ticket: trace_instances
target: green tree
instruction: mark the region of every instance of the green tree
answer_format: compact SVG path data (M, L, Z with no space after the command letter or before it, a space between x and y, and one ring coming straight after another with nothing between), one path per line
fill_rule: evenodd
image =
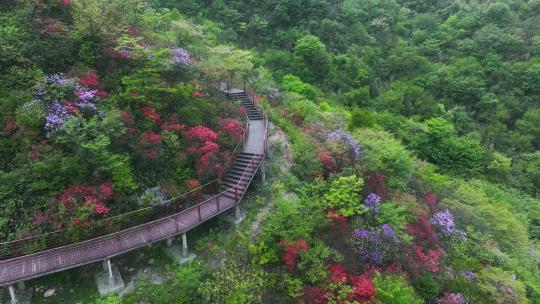
M294 48L294 53L296 68L303 79L309 82L315 81L320 82L327 76L331 65L331 56L327 51L325 46L318 37L311 35L307 35L298 40Z

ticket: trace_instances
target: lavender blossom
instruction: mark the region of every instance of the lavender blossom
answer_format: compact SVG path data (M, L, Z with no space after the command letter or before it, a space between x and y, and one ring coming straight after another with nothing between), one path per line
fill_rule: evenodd
M92 90L85 88L77 88L76 92L79 99L78 106L78 107L83 110L90 110L95 111L98 109L97 108L94 102L96 99L96 90Z
M45 77L45 83L50 85L55 84L61 86L66 86L75 84L73 79L68 77L61 73L57 73L57 74L50 75Z
M340 140L344 142L350 146L353 152L353 156L355 160L357 160L362 156L362 152L360 148L360 146L356 140L354 140L350 134L341 129L328 133L327 138L330 140Z
M64 128L64 125L67 120L71 118L71 116L65 106L56 100L52 104L49 108L49 112L46 117L46 121L45 128L47 131L47 136L51 136L60 130Z
M393 230L390 225L386 224L382 224L384 225L381 225L381 231L383 236L387 238L394 238L395 235L394 234Z
M381 199L378 195L374 193L370 193L364 201L364 206L367 208L372 210L374 214L377 214L379 211L379 207Z
M476 277L476 273L475 273L472 271L465 271L464 273L463 271L463 276L468 279L470 280L474 280Z
M189 54L186 49L180 48L173 48L171 51L171 55L173 64L180 65L188 65L193 63L191 58Z
M449 210L443 210L445 211L440 211L434 214L431 220L431 223L436 226L441 230L442 234L448 237L455 236L462 237L466 237L466 233L455 228L454 218L452 214Z
M363 238L368 238L370 234L371 233L367 230L363 230L357 229L355 232L356 237L360 239Z

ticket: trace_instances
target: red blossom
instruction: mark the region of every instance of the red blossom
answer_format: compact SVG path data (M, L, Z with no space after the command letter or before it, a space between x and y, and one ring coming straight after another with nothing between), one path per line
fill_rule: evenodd
M197 180L193 179L188 179L187 182L189 189L191 190L195 189L199 187L199 182Z
M423 250L420 246L414 245L408 250L412 252L411 262L411 266L413 266L415 271L419 272L423 271L440 272L440 261L443 255L446 253L443 249L439 248L432 250Z
M72 114L78 114L80 112L76 102L67 101L63 101L65 102L63 103L67 111Z
M329 172L327 173L336 172L339 168L331 154L327 152L322 152L319 154L319 158L325 169L325 170Z
M98 80L98 78L96 75L92 74L88 74L79 79L79 84L85 86L89 88L96 89L101 87L101 85Z
M350 276L350 281L353 288L352 294L348 298L349 301L357 301L361 303L370 302L376 297L376 292L374 284L372 280L368 277L364 275L358 276Z
M331 282L336 283L346 282L347 278L344 266L340 264L332 264L328 269L328 270L330 277Z
M218 134L209 128L204 126L198 126L194 127L187 131L186 134L187 138L198 140L204 142L209 141L216 142L218 138Z
M69 7L71 3L71 0L59 0L59 4L64 7Z
M104 183L99 186L99 192L100 198L105 200L110 199L112 198L113 194L113 187L112 183Z
M95 95L98 97L102 99L104 99L108 96L108 92L106 90L102 89L97 89Z
M218 150L219 150L219 145L215 143L210 141L206 141L204 146L199 149L201 151L206 153L210 152L214 152Z
M322 289L318 287L309 286L305 286L307 287L304 287L304 292L303 299L305 304L326 304L328 303L328 299L326 297L326 292Z
M39 213L35 215L33 220L32 223L32 224L37 225L41 223L47 222L49 219L50 218L46 215Z
M143 115L149 118L156 123L160 121L160 114L155 111L151 105L146 105L142 107L142 109Z
M96 203L94 206L94 211L95 213L100 215L108 213L110 210L111 209L107 207L102 203Z
M204 95L204 93L200 91L197 91L193 93L192 96L195 97L203 97Z
M145 131L141 136L141 144L144 145L160 145L162 140L160 135L151 131Z
M16 127L15 123L15 119L11 116L8 116L3 131L5 135L12 135Z
M123 123L127 126L133 126L135 122L133 115L128 112L123 111L121 112L120 113L120 117Z
M175 131L181 131L185 129L185 126L177 123L178 124L164 124L162 125L162 129L166 130Z
M303 253L309 249L309 245L304 239L300 239L295 242L288 244L283 240L280 241L280 245L282 246L283 251L282 258L287 267L288 271L291 272L295 269L297 258L299 254Z
M371 191L380 196L382 200L388 199L388 194L386 182L386 176L380 173L376 173L376 174L370 176L367 182L367 185Z
M149 158L154 159L158 157L159 156L157 152L157 151L152 149L152 150L147 151L146 156Z
M243 128L240 122L237 120L231 119L233 120L228 120L222 127L224 131L230 134L234 137L238 139L242 137L243 133Z
M437 204L438 198L436 193L432 192L429 192L424 195L424 201L429 207L432 212L435 208Z
M407 224L406 229L405 229L407 233L414 237L415 242L427 248L432 247L438 247L437 239L437 235L426 215L423 211L419 216L415 222Z

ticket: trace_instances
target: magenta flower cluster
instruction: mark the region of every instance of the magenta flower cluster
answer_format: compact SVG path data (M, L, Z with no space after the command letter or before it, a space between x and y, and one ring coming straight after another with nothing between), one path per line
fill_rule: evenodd
M353 139L351 135L347 132L341 129L340 129L333 131L328 134L327 137L330 140L339 140L345 143L351 147L353 154L354 159L357 160L363 155L362 151L357 141Z

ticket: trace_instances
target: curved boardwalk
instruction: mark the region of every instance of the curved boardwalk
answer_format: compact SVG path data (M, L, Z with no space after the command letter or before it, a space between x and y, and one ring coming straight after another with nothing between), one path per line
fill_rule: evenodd
M113 257L151 243L156 242L183 233L200 224L233 207L240 202L264 158L267 140L267 120L263 113L251 103L251 99L242 91L236 90L229 96L233 99L240 100L247 112L249 126L242 152L238 154L222 185L219 193L203 201L180 212L134 227L93 239L22 256L0 261L0 286L10 285L17 282L49 274L71 268L103 260Z

